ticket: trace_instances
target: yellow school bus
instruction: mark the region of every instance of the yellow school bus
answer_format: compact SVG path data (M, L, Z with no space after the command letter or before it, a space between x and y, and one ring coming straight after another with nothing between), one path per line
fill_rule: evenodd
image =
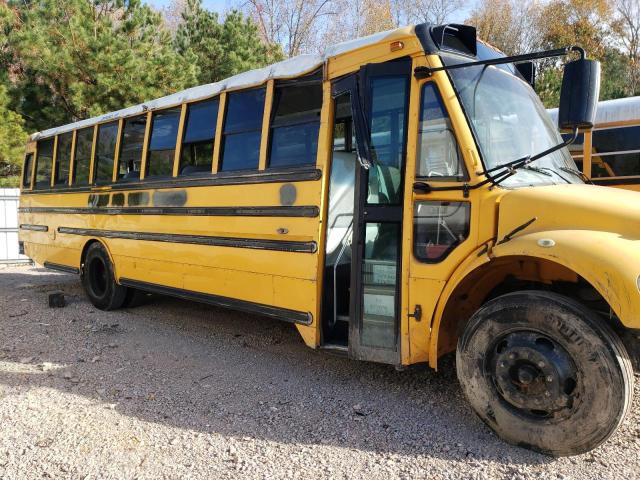
M570 148L571 153L577 165L594 184L610 186L632 190L640 191L640 96L598 102L594 126L580 133L578 139ZM553 119L557 119L557 109L553 109L548 111Z
M331 349L354 359L388 363L400 368L425 362L435 369L441 356L457 350L457 371L464 393L481 419L507 441L558 456L588 451L606 440L624 419L633 395L632 362L640 326L638 194L584 184L566 147L593 120L600 66L575 47L508 57L476 39L475 28L461 25L420 25L393 30L327 48L325 55L307 55L105 115L36 133L27 145L20 205L20 239L27 255L45 267L78 274L92 303L107 311L134 303L139 292L151 292L238 309L293 323L309 347ZM581 57L566 63L560 121L575 134L564 143L531 86L531 60L569 54Z

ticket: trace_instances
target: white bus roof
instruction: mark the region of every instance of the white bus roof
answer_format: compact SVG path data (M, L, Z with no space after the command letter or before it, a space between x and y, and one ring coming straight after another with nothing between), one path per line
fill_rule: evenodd
M304 54L258 69L251 70L214 83L194 87L141 104L62 126L56 127L32 134L30 138L32 141L109 121L142 113L151 110L165 108L212 97L224 91L251 87L260 85L271 79L287 79L310 73L319 68L330 58L377 43L388 37L394 37L401 34L408 35L414 32L414 26L409 26L377 33L372 35L336 44L327 48L324 54Z
M640 124L640 95L634 97L630 97L598 102L596 115L595 126L612 123L632 121L638 121ZM547 110L554 122L557 123L558 119L558 108Z

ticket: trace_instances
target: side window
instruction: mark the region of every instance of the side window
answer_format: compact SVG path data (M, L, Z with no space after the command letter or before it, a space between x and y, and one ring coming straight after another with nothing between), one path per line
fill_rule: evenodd
M27 189L31 188L31 181L33 162L33 153L28 153L25 157L23 172L22 185L22 189Z
M100 184L111 183L112 181L114 162L118 131L118 123L115 122L98 126L98 135L97 139L94 172L95 183Z
M370 144L372 152L374 166L368 171L368 193L367 204L399 204L402 200L402 176L405 154L405 129L409 81L407 74L387 76L374 77L371 82Z
M640 126L632 126L599 130L594 130L592 136L592 177L596 178L626 176L640 176Z
M469 235L470 214L470 205L466 202L436 202L416 202L414 209L414 256L419 260L426 263L436 263L446 258L455 247L464 241Z
M221 147L221 171L228 171L258 168L265 94L265 88L228 94Z
M147 157L146 177L155 177L172 176L178 128L181 114L181 107L177 107L156 112L152 114L152 128Z
M276 83L273 105L273 112L270 133L269 167L281 167L311 164L315 164L317 155L318 137L320 122L320 112L322 105L322 89L321 82L302 85L280 86Z
M54 185L59 186L68 186L70 166L73 132L68 132L58 136L58 142L56 160L55 176Z
M90 127L80 130L78 130L76 136L76 145L74 159L75 164L74 165L73 185L88 185L91 159L94 128Z
M418 135L417 169L416 176L421 177L428 177L434 180L463 180L467 177L451 122L440 96L434 84L430 82L424 85L422 91L422 102Z
M46 189L50 188L52 168L54 149L54 137L43 140L37 142L37 147L36 168L35 189Z
M117 179L125 181L139 180L141 168L144 139L147 121L147 115L140 115L140 116L129 118L124 121L123 129L120 146L120 151L118 161L119 162Z
M181 150L179 171L179 175L187 175L202 172L211 172L212 168L213 152L219 103L219 99L214 99L187 105L187 111Z

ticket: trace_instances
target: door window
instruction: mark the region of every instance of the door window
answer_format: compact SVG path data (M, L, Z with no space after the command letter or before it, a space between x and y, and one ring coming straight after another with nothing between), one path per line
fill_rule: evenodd
M441 261L469 236L470 207L468 202L436 202L416 202L414 209L414 256L419 260L426 263L436 263Z
M405 153L406 111L408 95L408 78L405 74L397 76L385 76L375 77L371 79L370 147L373 165L368 172L368 193L367 204L389 204L396 205L401 203L402 195L402 178Z

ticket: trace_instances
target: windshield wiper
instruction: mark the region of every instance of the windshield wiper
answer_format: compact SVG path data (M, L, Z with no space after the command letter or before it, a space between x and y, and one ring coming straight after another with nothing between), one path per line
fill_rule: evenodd
M572 183L565 177L552 168L546 167L534 167L528 164L525 168L550 176L554 175L558 177L568 184ZM558 167L561 169L564 167Z
M573 143L578 135L578 128L575 128L570 139L532 156L529 155L476 173L487 176L486 179L472 185L466 183L460 186L432 186L431 184L421 181L414 182L413 187L415 193L425 194L437 191L449 191L462 190L465 198L469 197L469 192L490 183L497 187L502 182L516 173L518 169L526 167L531 163ZM499 170L503 170L494 175L488 175Z
M586 175L581 171L568 167L562 166L564 167L559 167L560 169L561 170L572 174L582 179L585 183L592 184L593 184L592 180Z
M510 175L503 176L499 176L499 178L494 178L493 185L498 185L507 178L515 173L519 169L527 166L531 163L538 160L567 146L574 142L578 135L578 128L575 128L572 133L572 137L563 142L532 156L523 157L523 158L497 166L482 172L486 174L504 168L506 168Z

